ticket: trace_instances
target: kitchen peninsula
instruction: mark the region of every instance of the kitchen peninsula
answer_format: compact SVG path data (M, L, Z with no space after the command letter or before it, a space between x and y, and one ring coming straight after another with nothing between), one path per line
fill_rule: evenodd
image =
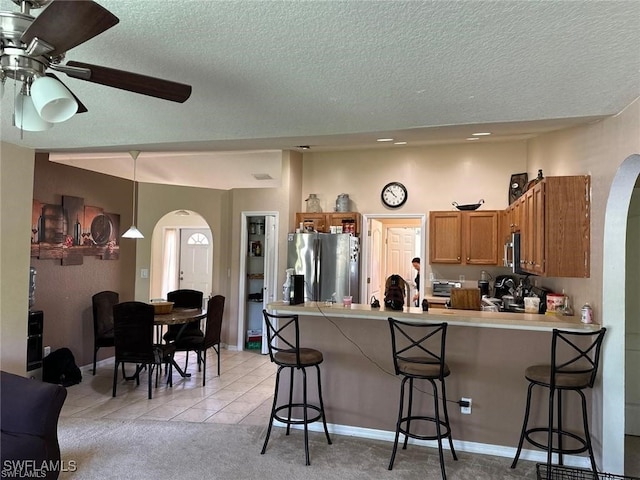
M394 375L388 317L410 321L431 323L448 322L446 359L452 373L447 379L447 398L454 442L459 450L509 457L514 454L520 432L527 386L523 371L530 365L550 362L551 331L555 328L577 331L594 331L601 327L595 324L582 324L579 317L559 317L546 315L443 309L435 309L424 313L420 308L405 307L401 312L359 304L346 308L340 303L310 302L299 305L285 305L280 301L268 305L270 311L279 314L298 314L300 319L300 345L321 350L325 361L321 364L324 402L328 420L336 433L393 440L399 397L399 379ZM463 397L472 398L472 415L462 415L456 402ZM580 418L568 412L565 419L567 425L580 425ZM523 458L538 459L539 452L532 451ZM538 417L532 413L532 420L537 421ZM382 464L389 459L380 459Z

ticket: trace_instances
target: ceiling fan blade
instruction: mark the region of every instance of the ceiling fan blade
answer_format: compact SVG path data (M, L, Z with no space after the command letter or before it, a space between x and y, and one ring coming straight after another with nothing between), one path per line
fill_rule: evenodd
M87 81L132 92L180 103L184 102L190 97L192 90L192 86L188 85L143 75L115 69L73 61L68 61L67 66L89 69L91 74L89 79L83 78ZM82 79L80 76L76 77L73 72L64 72L69 76Z
M78 108L76 113L84 113L88 111L84 104L80 101L78 97L55 75L51 73L46 73L45 75L53 78L60 82L63 86L64 85L74 98L78 104Z
M59 55L105 31L120 22L117 17L100 5L90 0L83 1L63 0L53 0L27 28L21 36L21 41L28 45L36 36L54 47L53 51L48 54L54 56Z

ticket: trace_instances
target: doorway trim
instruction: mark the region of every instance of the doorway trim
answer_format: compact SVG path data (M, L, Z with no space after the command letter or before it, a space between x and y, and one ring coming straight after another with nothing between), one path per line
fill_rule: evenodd
M393 219L398 220L402 219L419 220L421 229L420 236L420 256L422 264L422 268L420 268L420 285L425 286L424 271L427 260L426 253L426 242L427 234L426 230L427 222L427 214L423 213L412 214L410 213L385 213L381 214L362 214L362 230L363 240L361 243L361 266L360 289L362 299L367 294L367 284L369 276L370 254L371 256L369 241L370 237L369 220Z
M236 347L238 351L243 351L244 347L246 307L246 300L243 295L246 290L247 279L246 277L247 259L246 250L249 238L248 225L248 221L249 217L273 217L273 234L274 244L270 246L265 244L264 249L264 256L270 255L273 257L265 260L265 273L264 284L266 288L264 299L265 305L270 302L276 300L278 295L277 282L278 252L278 247L277 243L279 228L279 211L243 211L241 214L240 244L239 248L240 262L238 298L237 342ZM267 347L264 342L264 337L266 333L263 326L263 349ZM267 269L273 270L267 273Z
M602 300L603 320L602 325L608 327L606 342L609 346L603 349L602 368L602 471L624 473L625 400L625 349L618 346L625 344L626 332L626 299L625 291L627 222L631 200L640 172L640 154L633 154L623 161L615 175L611 185L605 213L603 240L603 259Z

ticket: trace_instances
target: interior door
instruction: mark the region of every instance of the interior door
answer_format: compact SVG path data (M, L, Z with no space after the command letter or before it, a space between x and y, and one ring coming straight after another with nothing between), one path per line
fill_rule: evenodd
M212 235L210 229L184 228L180 230L180 240L179 289L191 289L203 292L206 299L211 293L212 269Z
M387 246L386 253L386 264L385 279L390 275L395 274L399 274L411 285L416 273L412 265L411 260L415 257L416 247L416 229L409 227L388 227L386 231Z

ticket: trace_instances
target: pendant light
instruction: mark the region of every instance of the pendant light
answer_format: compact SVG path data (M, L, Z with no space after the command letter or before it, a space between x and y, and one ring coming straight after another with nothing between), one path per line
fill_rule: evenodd
M132 226L121 236L124 238L143 239L141 238L145 238L135 225L136 223L136 192L137 188L136 175L136 162L140 151L130 151L129 153L132 157L134 166L133 183L133 203Z

